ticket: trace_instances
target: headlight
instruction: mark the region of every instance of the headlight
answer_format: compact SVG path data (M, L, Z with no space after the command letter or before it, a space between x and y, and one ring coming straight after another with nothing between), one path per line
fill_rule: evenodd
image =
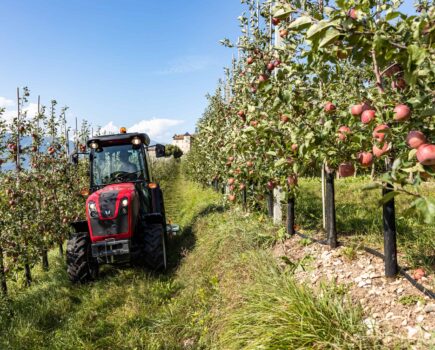
M88 207L90 216L93 217L93 218L98 217L97 208L95 202L89 202Z
M138 137L134 137L131 142L132 142L132 144L137 146L141 144L142 142L140 138Z
M98 149L99 147L99 146L98 142L94 141L93 140L90 144L90 147L93 149Z
M127 198L123 198L121 201L121 205L124 207L128 206L128 199Z

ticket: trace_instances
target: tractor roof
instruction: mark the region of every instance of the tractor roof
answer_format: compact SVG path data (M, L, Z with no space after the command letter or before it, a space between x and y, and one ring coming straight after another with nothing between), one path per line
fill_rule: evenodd
M107 135L97 136L93 137L87 141L88 147L94 140L103 146L107 146L121 144L127 144L131 143L132 139L136 137L140 138L143 144L147 147L150 143L150 139L148 135L144 133L120 133L122 134Z

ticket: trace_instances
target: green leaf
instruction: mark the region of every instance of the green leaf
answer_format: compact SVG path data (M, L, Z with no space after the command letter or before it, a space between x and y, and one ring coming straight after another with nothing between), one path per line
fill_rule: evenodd
M325 33L325 34L321 41L320 40L319 48L325 47L326 46L336 41L336 39L342 34L337 29L333 28L329 28Z
M287 160L284 158L282 158L280 159L274 163L274 167L277 168L278 168L286 164L287 164Z
M281 19L285 19L289 17L289 16L292 12L296 12L291 8L291 6L287 4L280 4L280 5L275 7L272 12L273 12L273 17Z
M312 37L321 32L332 26L334 26L335 23L330 21L324 20L312 25L307 32L307 35L306 35L308 39L312 38Z
M381 206L386 203L393 199L393 198L399 194L401 193L397 191L391 191L384 195L380 201L379 199L379 206Z
M425 49L416 45L408 45L407 50L409 55L409 59L417 66L421 64L425 59L427 55L427 53Z
M395 11L388 13L385 18L387 22L388 21L389 21L396 18L401 15L401 13L396 11Z
M274 151L268 151L265 153L272 156L276 156L278 154Z
M312 22L312 21L311 17L307 16L302 16L291 22L291 23L288 27L288 29L293 30L298 30L303 29L309 26Z
M417 152L417 149L414 149L410 150L410 151L408 155L408 160L410 160L414 159Z

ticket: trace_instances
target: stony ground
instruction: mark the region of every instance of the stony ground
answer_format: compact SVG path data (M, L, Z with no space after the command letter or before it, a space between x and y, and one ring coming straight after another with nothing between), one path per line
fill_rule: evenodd
M328 246L312 243L305 239L295 236L274 247L274 255L282 260L282 264L296 263L295 276L301 282L317 285L323 281L336 282L338 290L348 294L354 303L360 303L364 310L365 322L369 333L383 335L383 341L386 348L394 347L403 340L410 342L411 349L435 349L435 300L429 298L419 291L408 281L401 276L394 279L385 279L384 274L384 268L382 260L363 251L345 247L340 247L332 251ZM430 289L435 285L435 276L430 275L422 278L418 281ZM408 271L412 275L413 271Z

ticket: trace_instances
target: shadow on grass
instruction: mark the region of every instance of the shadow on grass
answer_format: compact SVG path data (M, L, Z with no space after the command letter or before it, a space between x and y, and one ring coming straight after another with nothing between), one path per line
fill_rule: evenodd
M193 227L197 220L210 214L215 213L223 213L225 210L225 206L213 204L208 206L195 215L192 219L189 224L182 229L181 233L174 237L169 241L168 264L168 274L171 275L176 271L179 266L181 262L183 257L190 251L194 249L196 241L196 238L193 232Z

